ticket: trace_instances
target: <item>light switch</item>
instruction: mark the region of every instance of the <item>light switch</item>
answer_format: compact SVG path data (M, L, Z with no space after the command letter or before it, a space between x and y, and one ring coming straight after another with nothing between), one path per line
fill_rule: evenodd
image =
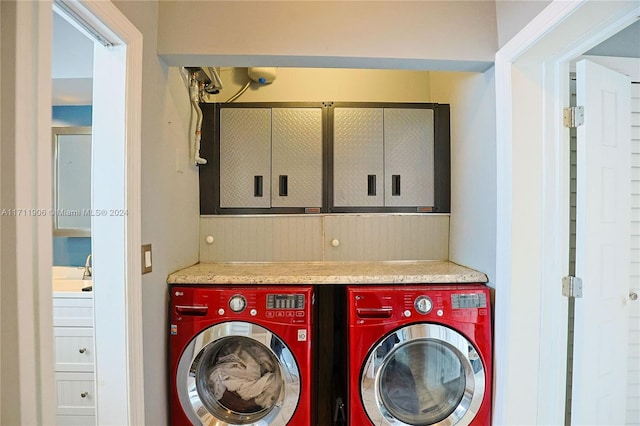
M146 274L147 273L152 272L152 248L151 244L145 244L147 245L142 245L142 274Z

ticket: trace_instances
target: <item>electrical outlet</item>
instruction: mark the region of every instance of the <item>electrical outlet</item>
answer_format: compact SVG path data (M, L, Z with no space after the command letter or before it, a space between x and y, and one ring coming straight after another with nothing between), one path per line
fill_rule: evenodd
M142 274L146 274L147 273L152 272L152 248L151 244L145 244L147 245L142 245Z

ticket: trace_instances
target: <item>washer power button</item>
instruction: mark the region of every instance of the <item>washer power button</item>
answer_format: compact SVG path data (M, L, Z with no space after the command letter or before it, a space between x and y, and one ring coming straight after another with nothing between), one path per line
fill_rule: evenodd
M433 306L432 300L427 296L423 295L417 297L414 302L414 306L417 312L421 314L427 314L432 310Z

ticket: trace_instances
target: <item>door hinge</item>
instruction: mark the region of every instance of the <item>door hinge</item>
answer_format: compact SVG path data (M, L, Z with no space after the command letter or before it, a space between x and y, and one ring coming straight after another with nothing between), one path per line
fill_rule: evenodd
M567 107L563 109L563 121L564 127L571 128L579 127L580 125L584 124L584 106L577 106L575 107Z
M581 278L573 276L567 276L562 278L562 295L566 297L582 298L582 282Z

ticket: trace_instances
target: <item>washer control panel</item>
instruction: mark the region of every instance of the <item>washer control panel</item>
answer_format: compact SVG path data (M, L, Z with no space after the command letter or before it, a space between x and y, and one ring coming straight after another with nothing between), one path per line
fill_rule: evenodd
M305 306L305 298L303 294L267 294L266 309L271 310L293 309L294 310L303 310Z

